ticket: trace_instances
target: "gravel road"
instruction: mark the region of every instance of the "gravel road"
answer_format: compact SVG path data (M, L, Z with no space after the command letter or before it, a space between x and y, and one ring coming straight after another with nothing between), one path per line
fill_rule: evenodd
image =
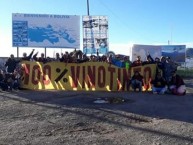
M84 92L62 91L38 91L24 90L8 92L0 92L0 145L82 145L175 145L188 145L193 144L193 80L190 79L185 81L188 88L187 96L161 95L155 95L148 92L139 93L135 92ZM97 104L93 102L99 99L106 100L112 99L110 98L117 99L118 98L120 102ZM122 103L119 99L125 100Z

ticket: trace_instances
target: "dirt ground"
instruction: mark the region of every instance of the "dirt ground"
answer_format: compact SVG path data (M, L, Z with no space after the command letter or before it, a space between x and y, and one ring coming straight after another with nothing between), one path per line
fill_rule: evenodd
M189 78L186 82L188 89L186 96L162 95L154 95L149 92L138 93L136 92L84 92L62 91L34 91L24 90L8 92L0 92L0 145L82 145L175 145L189 145L193 144L193 80ZM124 102L120 103L95 104L94 101L100 98L102 99L113 98L111 97L124 99Z

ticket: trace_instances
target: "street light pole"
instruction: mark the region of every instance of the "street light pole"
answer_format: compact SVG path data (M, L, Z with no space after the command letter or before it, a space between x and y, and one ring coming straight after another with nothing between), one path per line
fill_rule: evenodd
M87 0L87 15L89 16L90 15L89 10L89 0ZM88 44L87 39L87 32L86 34L86 52L85 52L87 55L87 51L88 47L87 49Z
M89 16L90 15L89 12L89 0L87 0L87 15Z

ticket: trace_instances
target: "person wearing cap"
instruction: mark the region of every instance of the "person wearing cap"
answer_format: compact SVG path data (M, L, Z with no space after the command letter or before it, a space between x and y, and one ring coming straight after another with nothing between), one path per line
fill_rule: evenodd
M184 82L182 78L182 77L175 73L177 72L175 71L172 72L172 77L170 82L169 83L169 90L170 90L172 94L177 95L185 95L186 93L186 87Z

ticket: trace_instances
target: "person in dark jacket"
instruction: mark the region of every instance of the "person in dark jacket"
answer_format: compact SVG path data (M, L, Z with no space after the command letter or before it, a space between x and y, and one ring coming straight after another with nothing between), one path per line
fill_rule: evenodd
M9 58L7 60L5 64L6 70L8 73L13 73L16 68L16 67L19 62L19 61L15 59L13 54L11 54Z
M8 90L8 86L5 82L5 74L2 69L1 71L0 69L0 87L3 91Z
M167 85L166 81L162 76L161 72L157 73L157 74L154 80L151 81L152 86L152 90L153 94L165 94L165 93L167 90Z
M142 66L143 62L141 61L141 57L139 56L137 56L135 61L133 61L132 66L133 67L138 66Z
M30 59L31 59L35 49L34 48L28 56L27 57L27 53L24 52L23 55L24 56L20 59L26 61L30 61Z
M42 52L40 57L37 57L38 53L38 51L34 56L33 54L33 59L36 61L44 63L48 62L47 61L47 59L45 57L44 52L43 54Z
M136 91L137 87L138 88L140 93L142 91L142 87L144 83L144 81L143 76L138 72L140 71L135 71L134 74L131 79L131 85L134 91Z
M155 64L155 62L151 55L149 53L146 57L146 61L143 62L142 65L151 64Z

